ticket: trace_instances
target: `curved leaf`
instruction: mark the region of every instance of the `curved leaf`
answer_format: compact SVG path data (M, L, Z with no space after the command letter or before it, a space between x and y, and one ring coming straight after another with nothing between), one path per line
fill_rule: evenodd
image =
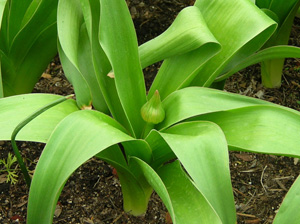
M90 89L86 80L82 75L80 71L74 66L66 55L59 43L58 44L58 49L61 62L66 76L70 82L74 87L74 91L76 95L76 101L79 108L87 108L91 107L92 102L92 98Z
M139 51L142 68L144 68L148 66L164 59L172 57L178 55L184 54L196 49L208 43L218 45L217 42L207 27L205 22L198 8L193 6L182 9L177 16L174 21L168 29L160 35L153 39L139 46ZM211 45L212 50L215 48ZM205 52L209 55L208 51Z
M78 106L81 108L90 107L92 103L92 95L91 90L86 79L83 75L80 69L79 64L79 57L80 59L79 51L80 45L79 47L81 33L85 31L83 23L83 15L81 9L81 5L79 0L75 0L73 1L59 1L57 17L59 42L58 47L59 53L65 73L70 82L74 85L75 93L76 93ZM83 31L81 28L83 25Z
M206 120L211 121L219 125L224 132L229 146L230 150L249 151L259 153L283 155L289 156L300 157L300 122L299 124L300 116L300 112L286 108L273 105L258 105L237 109L204 115L194 118L197 120Z
M295 224L299 223L300 217L300 213L298 212L300 204L300 196L299 192L300 186L300 176L298 176L298 177L293 184L289 190L283 201L278 212L275 217L273 224L280 224L284 223Z
M156 39L165 45L163 47L159 44L156 45L162 50L168 51L159 57L166 56L173 56L165 60L160 68L158 73L149 91L148 98L152 96L156 90L158 90L162 99L174 91L181 88L188 86L198 73L200 68L204 64L219 51L221 47L208 28L204 19L197 7L189 7L182 10L170 28ZM181 47L182 53L178 52L174 57L174 51L178 51ZM186 47L189 47L189 52L185 54L181 54L187 51ZM158 52L148 51L154 55ZM173 43L179 38L180 38L177 43ZM175 36L171 31L176 32ZM165 41L160 40L164 37ZM172 45L176 44L178 46L176 47ZM141 60L143 60L142 55L141 56ZM152 41L155 42L156 38Z
M289 46L273 46L275 47L270 47L260 51L256 53L241 61L241 62L224 74L215 79L217 80L215 81L221 81L227 78L242 69L254 64L261 62L265 60L275 59L286 58L300 58L300 49L299 47Z
M118 95L115 84L114 80L106 75L111 71L111 67L110 63L99 42L99 36L100 8L100 4L99 0L81 0L81 3L85 20L87 31L90 39L92 55L92 59L93 65L95 72L95 77L97 80L106 103L112 116L117 120L130 132L131 126L126 116ZM85 60L85 57L81 57Z
M73 84L77 98L78 105L82 108L89 107L93 104L94 108L104 113L109 114L109 112L97 79L93 62L93 56L91 46L91 41L89 35L91 32L90 25L91 15L88 11L88 4L84 4L79 0L75 1L60 1L58 8L58 31L60 44L59 45L59 52L62 59L62 64L66 75L68 79Z
M229 166L229 159L226 139L221 129L215 124L208 122L189 122L176 125L159 133L164 140L165 140L194 182L196 186L204 197L206 198L218 215L224 224L226 223L230 224L236 222L236 218L234 200L232 190Z
M27 224L44 223L42 224L52 223L54 210L60 193L67 179L77 168L91 157L107 148L120 142L135 140L123 132L124 130L118 123L111 118L103 114L96 111L86 110L73 113L64 119L56 128L49 140L43 152L37 165L31 185L29 196Z
M222 46L222 50L205 64L199 72L195 79L193 80L192 85L203 86L210 86L217 76L229 70L242 60L255 52L262 47L276 29L276 23L266 15L250 1L232 0L217 0L213 1L207 0L197 0L195 4L201 12L211 32Z
M163 122L157 125L157 129L162 130L178 122L188 118L202 114L210 113L220 111L224 111L247 106L261 104L271 104L271 103L253 98L248 97L213 89L211 89L200 87L189 87L184 89L176 91L167 97L163 102L163 106L166 114L165 119Z
M114 79L116 84L116 88L120 99L121 104L124 109L125 113L132 128L131 133L135 136L140 136L145 123L140 115L140 110L146 101L146 92L143 74L139 60L137 41L133 23L125 1L121 0L109 1L111 0L100 0L101 7L100 16L100 28L99 33L100 43L110 62L114 73Z
M63 97L57 95L43 94L28 94L26 95L21 95L3 98L0 99L0 140L10 140L12 132L18 124L37 110L51 102ZM17 140L30 141L43 142L47 142L50 135L58 123L64 118L71 113L78 110L78 109L74 100L68 100L50 109L39 116L31 122L24 127L17 136Z
M206 223L222 223L219 218L211 207L207 201L194 185L194 184L186 174L181 167L179 162L177 161L168 164L159 169L157 172L154 170L147 164L141 160L133 156L130 161L132 163L136 163L142 170L146 178L149 183L155 190L161 198L166 206L172 218L174 224L183 224L187 223L191 224Z

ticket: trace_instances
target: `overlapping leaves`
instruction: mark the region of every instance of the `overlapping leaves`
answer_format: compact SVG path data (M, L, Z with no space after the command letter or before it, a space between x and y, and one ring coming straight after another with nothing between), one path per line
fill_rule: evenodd
M156 191L167 207L174 223L234 223L236 219L234 202L230 180L228 149L294 156L299 156L300 113L292 110L259 100L201 87L183 88L192 85L209 86L220 74L230 71L244 59L252 54L265 43L275 29L276 24L249 1L234 0L196 1L196 5L183 10L174 23L164 34L138 48L129 11L124 0L59 0L58 30L60 49L63 65L70 80L74 85L79 107L84 108L94 104L95 110L78 110L71 100L53 108L33 124L32 128L45 126L46 131L39 137L32 131L20 134L20 139L43 141L47 142L36 169L30 190L28 209L28 223L51 223L57 200L66 180L79 166L93 156L102 159L116 168L121 181L125 211L138 215L145 213L152 188ZM155 126L145 139L139 139L147 125L140 116L140 109L146 101L146 92L141 68L164 58L165 60L149 92L150 97L157 88L161 94L166 117L163 122ZM14 104L24 96L0 100L0 106L5 105L0 115L9 114L15 108ZM0 133L1 138L8 138L16 124L3 121L5 128ZM43 99L51 100L49 95L34 97L25 97L29 102L36 100L38 107ZM32 111L29 105L24 103L18 106L25 109L26 115ZM291 199L294 194L294 189L287 200L295 206L300 202ZM48 118L52 113L56 119L52 124ZM279 211L279 221L285 214L284 205L283 212ZM15 114L19 120L20 114L16 110ZM185 35L177 36L176 30ZM186 21L191 22L185 26Z
M58 0L49 1L45 0L31 1L25 1L11 0L3 1L0 2L0 63L1 67L0 76L0 97L32 92L34 86L51 60L57 52L57 39L56 16L57 6Z

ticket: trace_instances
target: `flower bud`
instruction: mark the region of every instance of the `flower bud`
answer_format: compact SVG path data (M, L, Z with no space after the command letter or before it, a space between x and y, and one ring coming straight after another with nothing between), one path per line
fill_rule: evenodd
M157 124L163 121L165 117L165 112L162 106L161 99L160 101L160 96L158 90L156 90L154 94L150 100L147 103L142 106L141 111L141 115L144 121L145 121L148 123Z

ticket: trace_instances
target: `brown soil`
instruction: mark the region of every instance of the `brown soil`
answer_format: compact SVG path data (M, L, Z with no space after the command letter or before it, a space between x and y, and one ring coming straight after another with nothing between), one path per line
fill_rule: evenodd
M133 217L123 212L122 205L122 196L119 180L114 175L112 167L103 162L92 158L77 170L68 181L59 199L54 223L83 223L87 224L118 223L171 223L164 206L158 196L154 193L150 201L148 211L144 217ZM300 166L296 159L283 157L246 153L230 152L230 164L233 188L238 216L238 223L271 223L286 193L299 174ZM296 59L288 59L284 71L282 87L278 89L266 89L260 84L259 66L253 66L232 76L226 83L226 90L253 97L259 98L300 110L299 100L300 78L300 61ZM193 0L145 0L141 1L135 0L127 0L136 28L140 44L162 33L169 25L182 8L193 4ZM28 191L18 167L14 167L19 175L18 182L14 185L5 182L5 175L0 175L0 223L25 223L26 217L26 205L28 197ZM49 66L34 91L66 95L73 92L72 87L66 80L57 57ZM30 170L33 171L44 145L42 144L20 142L19 146ZM295 20L290 43L300 47L300 20ZM144 69L147 86L152 82L160 63ZM6 158L11 149L10 142L0 142L0 159Z

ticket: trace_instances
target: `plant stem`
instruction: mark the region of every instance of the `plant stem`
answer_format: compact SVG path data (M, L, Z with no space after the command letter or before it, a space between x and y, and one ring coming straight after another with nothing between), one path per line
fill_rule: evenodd
M38 110L26 118L16 126L16 127L12 133L11 138L12 147L15 154L20 167L25 179L25 181L28 187L30 187L31 179L31 178L25 165L22 157L17 146L16 141L16 137L19 132L23 127L42 113L54 106L65 101L66 100L71 98L72 96L73 98L73 94L71 95L69 95L63 98L61 98L51 103L50 103L43 107Z
M284 59L271 59L273 60L269 60L261 62L261 72L262 82L265 87L270 88L278 88L281 86L281 82L282 72L284 64Z

